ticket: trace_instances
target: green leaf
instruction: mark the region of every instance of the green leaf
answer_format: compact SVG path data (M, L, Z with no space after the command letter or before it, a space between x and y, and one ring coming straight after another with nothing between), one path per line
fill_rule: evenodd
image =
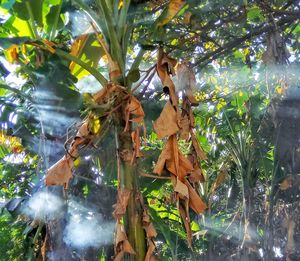
M15 2L13 6L13 10L17 17L23 20L29 20L31 19L30 14L31 11L35 23L40 27L42 27L43 23L42 22L42 12L43 0L26 0L26 1L19 1ZM28 5L26 2L27 1Z
M0 145L0 158L3 158L10 153L9 149L5 146L1 144Z
M265 19L262 13L260 8L256 6L254 6L250 8L247 13L247 20L251 22L260 22L265 21Z
M61 11L61 7L60 5L56 5L51 7L49 12L46 16L46 25L45 29L47 33L50 33L52 29L52 28L55 24L56 20L56 17L59 16L58 19L56 27L56 30L63 28L64 24L62 17L59 15L60 9Z
M11 9L14 4L16 0L5 0L1 3L1 7L7 10Z

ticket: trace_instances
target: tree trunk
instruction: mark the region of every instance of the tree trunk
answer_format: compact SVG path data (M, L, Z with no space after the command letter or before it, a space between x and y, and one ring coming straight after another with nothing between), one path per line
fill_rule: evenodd
M130 132L124 132L122 127L118 132L119 147L120 171L120 187L131 191L126 213L124 217L126 230L127 232L129 241L136 253L136 255L131 255L127 260L137 261L141 261L145 259L146 251L145 230L144 232L142 221L143 214L143 210L141 206L141 194L140 194L136 161L132 159L133 155L133 146L131 137Z

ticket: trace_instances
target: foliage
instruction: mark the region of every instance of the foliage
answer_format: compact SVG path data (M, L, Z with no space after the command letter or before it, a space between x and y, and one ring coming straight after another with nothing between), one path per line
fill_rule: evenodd
M299 207L297 190L298 156L297 112L299 49L299 4L295 1L201 1L188 0L154 1L116 1L47 0L41 1L3 0L0 7L0 122L1 126L0 145L0 191L2 210L0 218L1 256L17 260L22 256L40 258L44 255L42 248L48 242L43 231L55 230L59 239L59 224L56 231L50 220L45 225L34 216L20 221L23 203L18 204L9 213L9 199L20 198L26 202L44 187L44 174L48 185L69 185L68 198L53 189L53 193L71 203L74 197L110 220L112 196L105 204L101 186L106 187L113 196L118 191L114 213L117 223L116 258L137 252L136 260L142 260L146 254L153 257L158 255L164 260L214 260L221 256L226 260L241 259L244 254L255 260L273 260L278 257L273 248L277 247L284 258L298 257L293 236L299 224L295 217ZM181 135L172 129L172 120L168 121L167 135L161 135L155 122L167 101L171 100L169 113L185 110L185 96L194 107L195 125L190 118L189 132L193 133L207 157L196 157L196 164L202 176L192 187L209 208L202 215L179 207L184 198L176 189L176 183L169 181L179 174L163 167L159 177L155 175L156 162L171 138L176 139ZM192 92L182 85L182 79L168 76L175 71L173 58L197 72L196 79L188 78L189 83L195 81ZM178 139L178 150L171 152L181 157L191 157L195 145L192 139ZM99 259L111 255L109 248L94 247L90 258ZM129 145L134 148L134 165L124 154ZM141 217L134 227L129 224L134 215ZM55 177L63 169L67 179L59 180ZM124 134L129 130L134 133L128 144ZM70 220L72 215L64 208L63 217ZM73 250L82 258L87 254L82 250ZM124 196L131 185L135 194ZM87 206L80 215L88 216L90 212ZM34 221L39 224L32 230L29 225ZM187 227L185 220L184 214L191 219ZM157 232L156 239L152 228L152 222ZM189 176L180 181L191 180ZM154 241L157 249L152 249ZM142 236L134 238L133 234Z

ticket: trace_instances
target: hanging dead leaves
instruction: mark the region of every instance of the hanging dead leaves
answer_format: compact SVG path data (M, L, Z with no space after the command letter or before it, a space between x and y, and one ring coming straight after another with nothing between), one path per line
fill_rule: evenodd
M46 175L45 179L45 183L47 186L58 185L63 185L66 190L68 188L68 184L72 176L72 171L74 167L74 162L79 156L78 152L81 148L89 145L93 145L93 141L98 137L101 131L101 127L100 116L92 112L90 112L80 125L80 126L68 149L66 147L66 155L51 167L49 169ZM115 97L122 93L123 97L126 93L123 87L116 84L109 83L92 97L94 103L99 106L103 106L107 105L106 110L103 114L104 121L107 120L111 107L115 106L116 101Z
M83 121L81 125L72 141L69 149L67 149L67 153L56 163L48 169L45 179L46 186L59 185L63 185L67 190L69 181L72 177L72 171L74 167L74 161L79 157L78 151L82 146L86 146L92 143L93 139L96 137L100 130L100 121L95 115L91 114Z
M189 209L191 208L195 213L200 214L204 212L207 207L199 195L198 190L199 182L203 182L204 180L200 164L200 160L206 160L207 158L200 146L193 131L195 126L193 113L191 107L199 104L193 96L196 83L195 77L192 71L187 64L183 63L177 66L178 88L183 94L183 101L180 111L179 104L178 95L171 77L175 75L175 69L176 61L168 56L160 49L158 57L157 72L164 87L164 92L169 95L169 99L159 117L154 123L154 129L160 139L167 138L166 143L160 155L153 172L159 175L165 170L170 174L172 183L176 194L177 207L185 227L187 234L187 239L189 247L191 247L192 241L192 233L190 224ZM178 146L178 138L191 142L191 150L187 158L183 155Z
M125 90L125 88L119 85L113 83L109 83L92 97L93 101L97 106L105 109L101 116L92 112L84 119L71 143L70 147L66 151L66 155L51 167L49 169L46 175L45 179L45 183L47 186L58 185L63 185L66 190L68 188L68 184L72 176L72 170L74 167L74 162L79 156L78 152L83 146L93 145L93 140L98 137L101 131L101 127L100 116L106 121L111 112L112 108L116 107L116 102L119 102L116 97L121 96L121 98L129 94ZM128 121L133 121L140 122L143 112L136 104L135 107L131 106L128 115L139 115L134 119L128 119ZM134 137L137 144L138 144L138 137ZM137 151L137 155L141 156L141 153Z

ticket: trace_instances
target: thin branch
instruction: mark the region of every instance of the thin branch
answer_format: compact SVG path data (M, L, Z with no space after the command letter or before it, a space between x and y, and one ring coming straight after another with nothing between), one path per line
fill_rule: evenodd
M170 180L171 178L172 177L161 176L148 174L146 173L140 173L140 176L151 178L155 179L159 179Z
M196 61L193 65L193 67L197 66L200 67L204 66L214 59L228 51L230 51L238 46L247 40L248 40L254 37L254 36L258 36L264 33L268 32L273 29L273 25L268 24L267 26L262 25L259 27L255 28L255 29L244 36L239 38L237 38L230 42L226 44L222 47L215 50L205 55L201 58ZM299 11L297 12L299 16L298 16L296 20L295 17L285 17L278 21L277 24L279 26L283 26L287 23L296 21L298 22L300 15L300 11Z

